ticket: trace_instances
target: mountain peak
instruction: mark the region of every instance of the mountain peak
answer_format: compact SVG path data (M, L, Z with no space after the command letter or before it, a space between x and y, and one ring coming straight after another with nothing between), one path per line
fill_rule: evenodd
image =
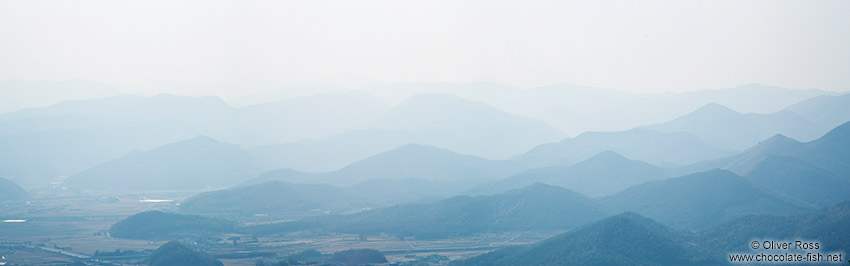
M627 158L616 152L610 150L606 150L595 155L584 161L591 162L616 162L629 161L631 160Z
M691 114L699 114L703 113L716 115L721 114L729 115L730 114L739 115L741 114L723 105L716 103L710 103L705 105L690 113Z
M627 211L622 213L606 218L598 222L597 225L607 225L616 224L618 229L626 229L621 226L627 223L629 228L636 228L640 227L644 229L642 230L650 229L650 227L656 227L663 228L665 227L656 221L649 218L643 216L635 212L631 211Z
M792 138L786 136L782 134L777 134L761 142L760 144L762 143L772 145L783 144L787 144L791 143L795 144L799 144L800 142Z
M792 138L790 138L781 134L777 134L769 138L746 150L743 154L761 155L776 154L783 154L797 149L802 143Z

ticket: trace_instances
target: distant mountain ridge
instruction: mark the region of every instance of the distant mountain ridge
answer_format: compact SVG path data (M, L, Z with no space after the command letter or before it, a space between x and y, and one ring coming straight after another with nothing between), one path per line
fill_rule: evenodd
M729 153L710 146L694 135L687 133L668 133L642 128L637 128L632 130L617 132L592 132L584 133L574 138L569 138L556 143L550 143L537 146L522 154L518 155L513 159L530 166L568 165L586 159L603 151L613 151L629 158L647 162L657 166L685 165L705 160L722 157ZM682 153L683 149L690 152Z
M268 172L248 181L244 185L256 184L272 180L277 180L300 183L324 183L345 186L352 185L373 179L388 179L392 180L411 179L419 179L431 181L442 181L454 183L459 185L480 183L498 179L524 169L522 165L506 160L490 160L468 155L457 154L451 151L426 145L408 144L398 148L383 152L353 163L339 170L324 173L310 174L296 171L278 170Z
M105 162L75 175L70 176L63 184L68 187L75 189L163 190L178 189L198 189L208 187L219 187L237 184L263 171L252 157L238 146L221 142L205 136L198 136L194 138L162 146L151 150L133 152L117 159Z
M202 135L228 142L251 147L249 152L261 159L259 163L270 168L284 167L314 172L335 170L353 162L410 143L438 146L463 153L492 158L505 158L539 144L563 138L563 134L541 121L508 113L477 102L450 95L426 95L414 97L403 105L391 107L365 92L354 91L302 97L236 108L229 106L217 97L190 97L162 94L152 97L131 96L127 95L95 99L66 101L44 107L26 109L0 115L0 159L0 175L24 178L44 185L60 176L74 175L103 162L119 157L133 150L150 150L162 145ZM407 123L406 118L428 123L415 126ZM441 106L440 112L428 106Z
M813 122L792 111L784 110L769 114L741 114L719 104L709 104L683 116L667 122L645 127L664 132L687 132L695 135L715 147L726 150L741 150L749 147L764 139L776 134L786 135L796 139L807 140L815 139L827 131L830 127Z
M380 128L384 129L413 131L418 143L427 144L451 150L463 154L468 154L490 159L504 159L540 144L559 140L567 136L543 121L509 113L480 102L465 99L452 94L419 94L411 97L393 108L381 122Z
M567 166L552 166L532 169L523 171L505 179L486 184L471 191L472 194L485 194L496 193L518 188L535 183L541 183L564 187L590 197L597 197L610 195L627 188L644 182L669 178L670 176L660 168L641 161L631 160L613 151L605 151L578 163Z

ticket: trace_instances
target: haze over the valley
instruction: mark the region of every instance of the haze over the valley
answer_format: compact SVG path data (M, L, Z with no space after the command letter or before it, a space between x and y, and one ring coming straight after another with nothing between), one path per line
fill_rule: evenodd
M393 1L35 1L0 1L0 265L719 265L799 258L793 262L842 264L850 257L850 75L850 2L846 1ZM776 241L817 248L769 249Z

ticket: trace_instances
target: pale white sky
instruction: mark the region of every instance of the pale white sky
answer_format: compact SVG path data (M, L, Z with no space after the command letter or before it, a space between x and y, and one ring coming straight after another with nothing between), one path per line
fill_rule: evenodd
M439 1L206 1L34 1L0 1L0 79L56 80L87 79L130 90L180 90L178 84L196 83L247 84L267 82L295 82L355 76L382 82L459 82L489 80L527 88L558 83L571 83L636 92L677 91L732 87L747 83L759 83L791 88L817 88L836 91L850 91L850 1L459 1L455 0Z

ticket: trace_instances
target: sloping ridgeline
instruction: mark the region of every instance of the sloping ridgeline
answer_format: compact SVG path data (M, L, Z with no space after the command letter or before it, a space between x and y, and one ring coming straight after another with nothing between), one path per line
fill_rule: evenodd
M540 184L536 184L525 188L491 196L483 196L475 197L459 196L428 204L410 204L373 210L349 215L339 215L309 218L293 222L257 226L245 228L246 232L262 234L309 229L320 229L344 233L371 234L386 233L404 237L412 236L421 239L430 239L463 236L479 233L527 230L553 230L573 228L603 218L607 214L590 199L582 195L563 188Z
M15 183L9 180L4 178L0 178L0 201L13 200L19 200L27 197L28 193L22 188Z
M306 212L314 210L330 211L334 212L368 206L362 198L344 189L328 185L318 184L294 184L273 181L260 184L224 190L205 192L182 201L179 208L181 212L250 215L261 213L274 215L295 212Z
M217 187L237 184L252 176L259 174L262 170L250 155L237 145L221 142L205 136L198 136L191 139L165 145L146 151L130 153L122 157L108 161L69 177L64 183L68 188L85 189L142 190L174 189L202 189L210 186Z
M845 123L833 129L817 140L804 143L781 135L777 135L765 140L737 155L718 160L708 161L689 166L687 171L691 172L716 168L723 168L745 177L757 184L799 201L822 207L830 206L843 201L850 200L850 193L846 193L846 188L850 186L850 123Z
M753 183L745 178L728 171L717 169L676 178L644 183L625 190L615 195L602 199L605 204L615 210L636 212L678 229L697 230L703 230L739 217L751 214L779 214L783 215L799 213L811 209L811 206L787 199L781 195Z

